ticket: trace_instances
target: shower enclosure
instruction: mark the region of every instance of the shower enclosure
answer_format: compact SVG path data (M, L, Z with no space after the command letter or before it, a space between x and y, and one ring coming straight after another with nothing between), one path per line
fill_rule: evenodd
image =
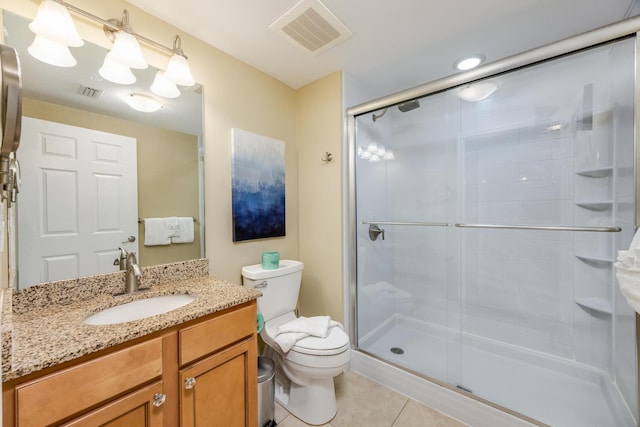
M557 426L638 426L635 312L628 306L615 280L615 251L628 248L636 227L635 128L636 33L623 38L617 33L614 41L587 38L509 59L508 63L495 65L350 109L351 265L353 340L356 350L533 422Z

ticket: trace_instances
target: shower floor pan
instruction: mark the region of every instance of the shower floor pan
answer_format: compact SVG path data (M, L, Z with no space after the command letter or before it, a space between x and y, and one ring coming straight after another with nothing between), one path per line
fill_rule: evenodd
M600 427L605 426L632 427L636 425L616 388L602 372L582 365L547 356L512 346L508 346L465 334L460 347L460 333L399 315L395 315L360 341L359 348L378 357L408 369L447 383L448 372L459 377L459 387L489 401L555 427Z

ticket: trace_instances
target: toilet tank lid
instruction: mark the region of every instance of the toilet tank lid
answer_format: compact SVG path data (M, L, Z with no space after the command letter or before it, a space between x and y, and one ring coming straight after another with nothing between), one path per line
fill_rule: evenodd
M254 280L266 279L291 274L297 272L303 269L303 263L299 261L289 260L280 260L278 269L264 270L261 264L258 264L242 267L242 276L249 279Z

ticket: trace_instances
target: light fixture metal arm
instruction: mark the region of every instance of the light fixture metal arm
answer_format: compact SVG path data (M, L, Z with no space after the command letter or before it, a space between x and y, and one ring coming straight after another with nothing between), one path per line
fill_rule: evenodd
M123 12L123 20L119 21L114 19L108 20L103 19L91 13L70 4L61 0L54 0L63 5L69 10L77 14L94 21L102 25L110 30L117 31L123 30L123 26L127 26L129 28L125 30L129 32L137 38L138 40L156 48L157 49L171 54L175 53L175 48L168 47L151 39L150 39L132 31L130 26L128 24L128 13L126 9ZM181 52L180 43L177 44L179 49ZM183 52L179 54L186 57ZM179 40L179 36L175 36Z

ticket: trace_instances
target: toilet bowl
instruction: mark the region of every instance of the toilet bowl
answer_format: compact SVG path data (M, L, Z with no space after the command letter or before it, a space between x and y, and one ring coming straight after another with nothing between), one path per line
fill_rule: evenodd
M258 309L265 319L265 325L260 335L265 343L264 355L274 360L276 367L276 383L275 398L284 408L307 424L318 425L328 423L334 416L337 411L333 378L347 370L350 358L350 347L349 338L340 324L328 329L327 336L323 338L310 336L300 339L285 353L276 341L279 326L296 319L295 310L299 291L303 266L300 261L282 260L277 270L263 270L260 264L243 267L242 272L244 286L256 288L264 294L258 300Z

